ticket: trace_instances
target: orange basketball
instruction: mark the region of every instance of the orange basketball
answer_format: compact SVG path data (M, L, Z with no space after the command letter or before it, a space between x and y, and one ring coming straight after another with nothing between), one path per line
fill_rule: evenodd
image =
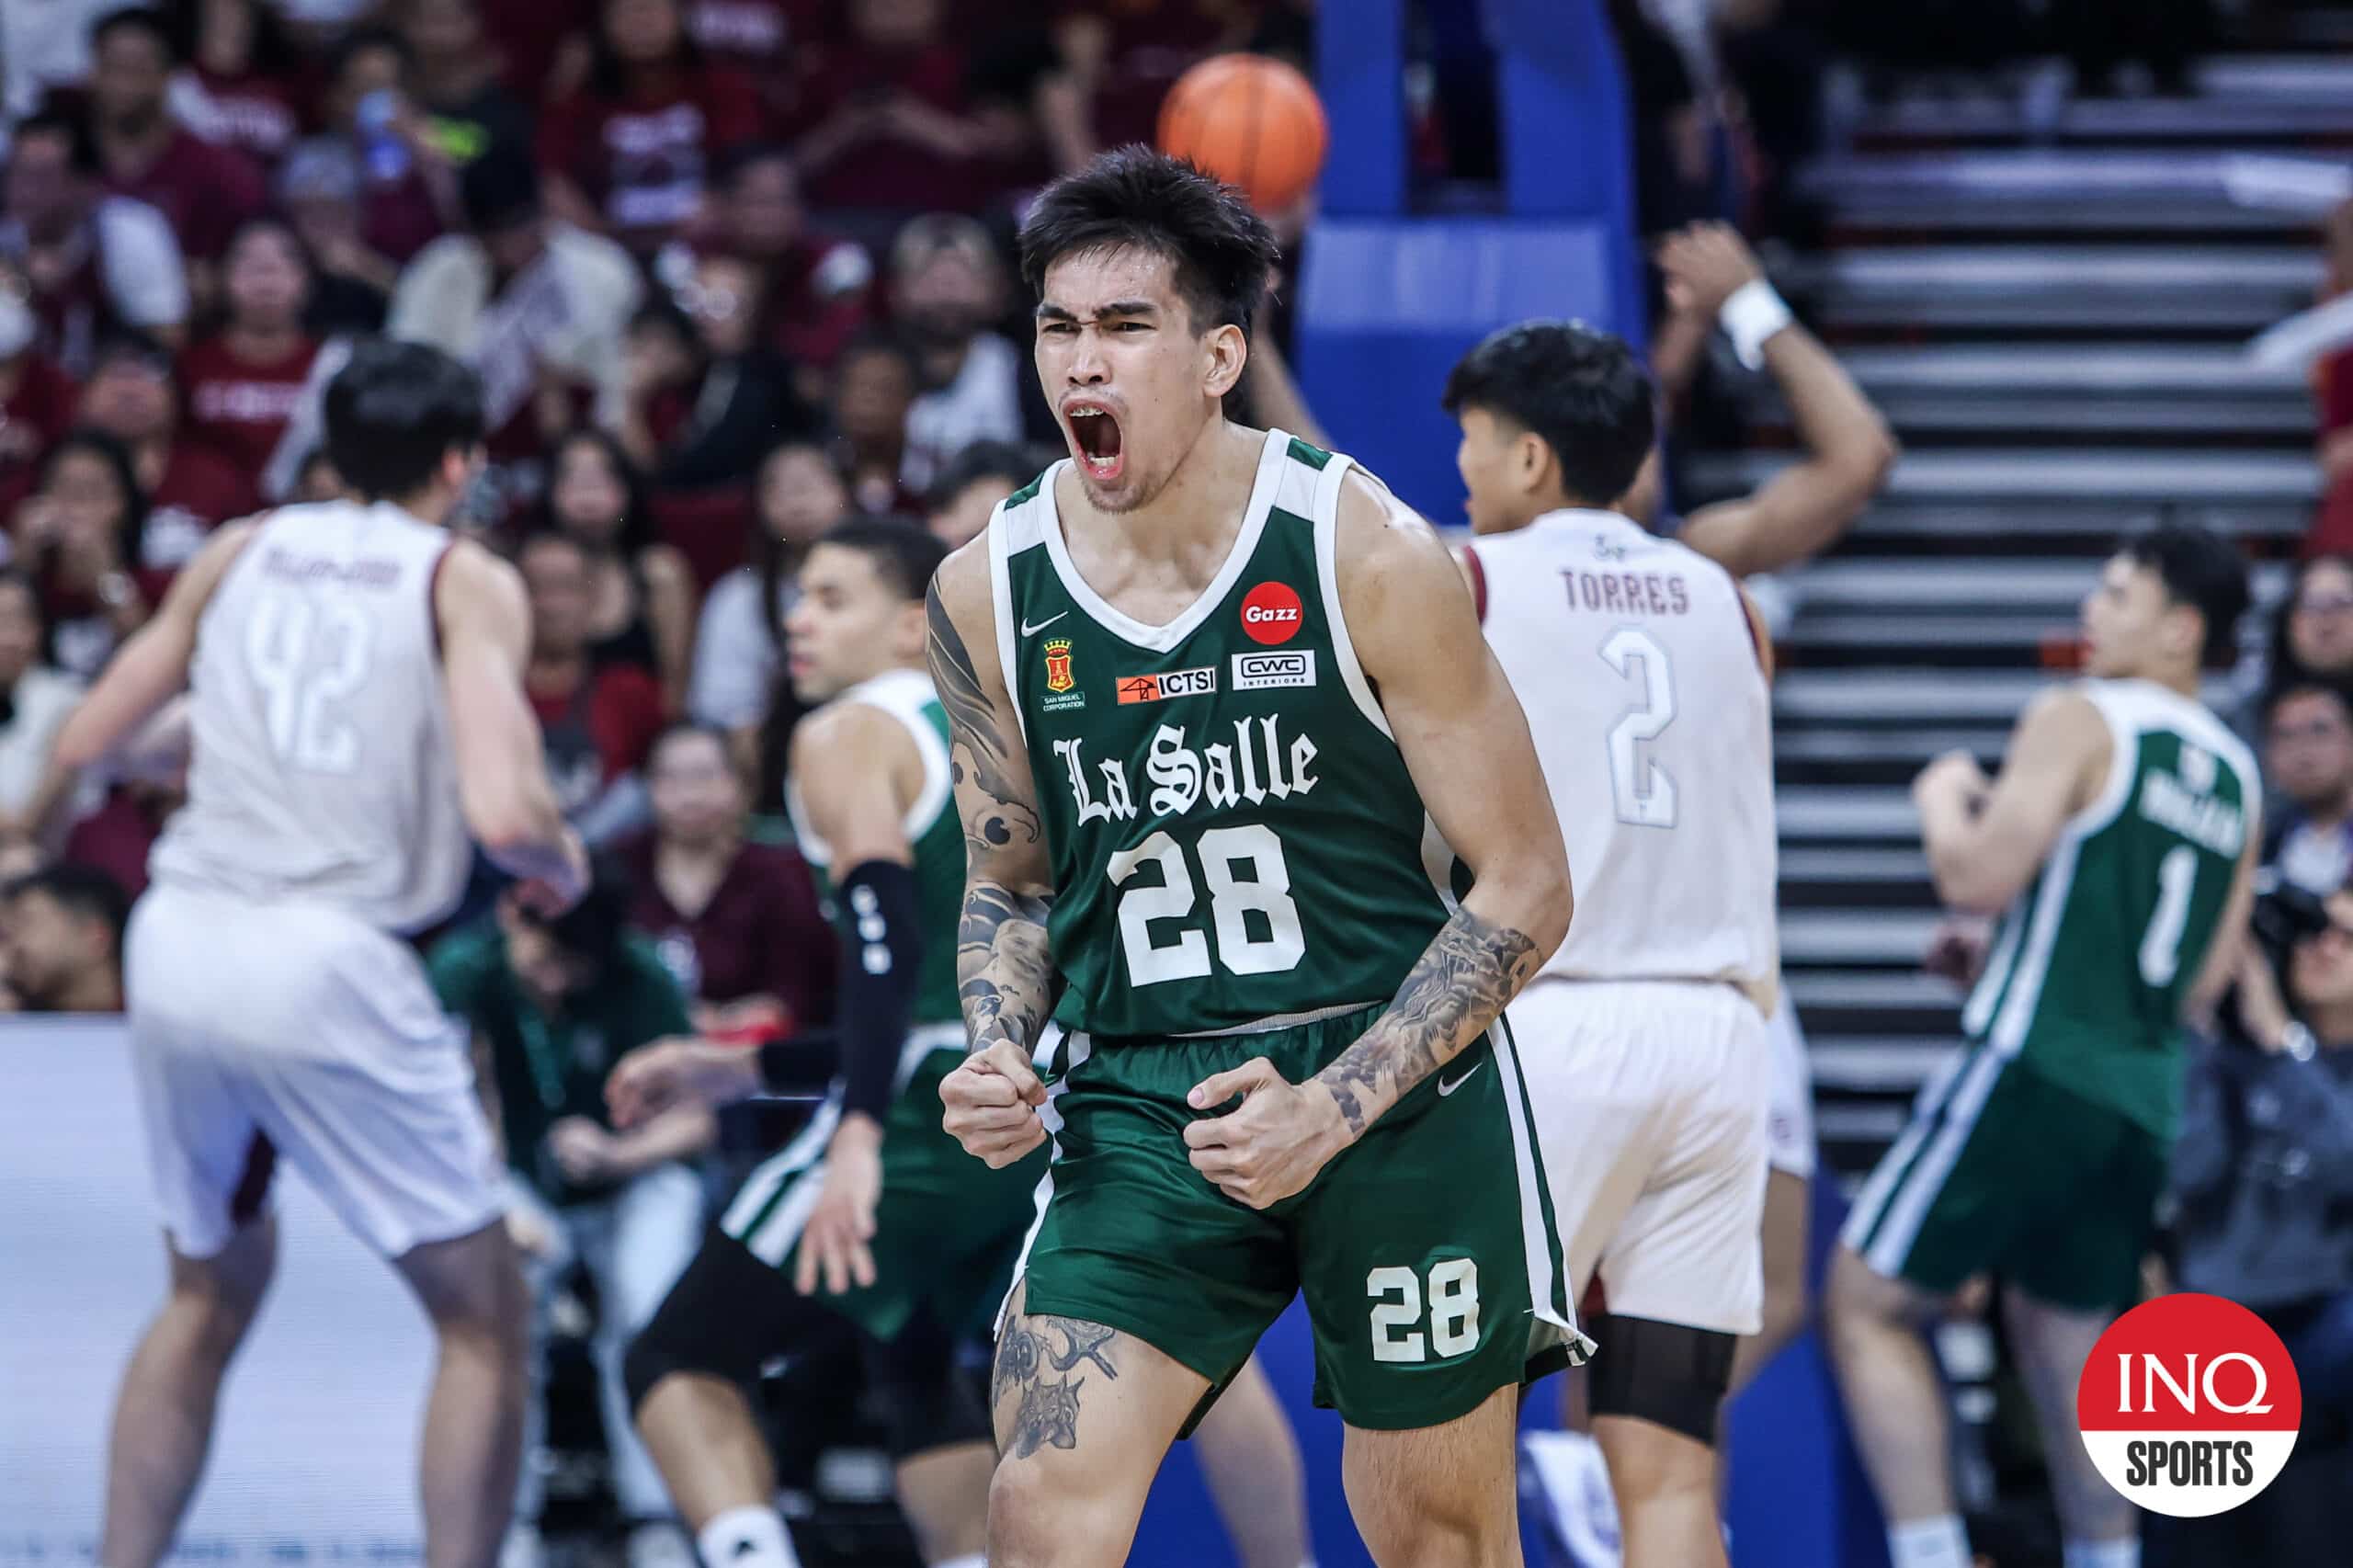
M1283 210L1307 193L1324 160L1328 131L1324 108L1311 84L1295 69L1277 60L1249 53L1231 53L1206 60L1186 72L1171 88L1159 113L1158 140L1163 151L1183 158L1242 190L1262 213Z

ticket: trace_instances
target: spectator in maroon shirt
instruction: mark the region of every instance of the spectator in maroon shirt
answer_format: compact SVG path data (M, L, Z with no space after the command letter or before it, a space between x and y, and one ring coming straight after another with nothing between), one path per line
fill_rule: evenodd
M188 257L203 265L217 261L234 225L263 209L267 188L257 167L242 153L207 142L183 128L170 113L166 97L176 52L164 21L153 12L125 8L99 19L92 32L93 69L88 88L91 119L108 189L153 204L169 219ZM199 281L198 298L209 297Z
M97 145L83 118L46 111L17 122L11 141L0 225L0 259L20 282L40 324L40 346L70 375L85 374L97 339L123 326L138 327L176 341L190 306L180 248L165 216L145 203L102 193Z
M23 482L42 454L66 430L77 395L72 381L39 347L40 323L29 306L13 293L0 289L0 488Z
M42 465L36 488L12 509L11 553L39 585L57 668L86 681L96 675L118 645L145 620L153 604L130 570L146 508L128 451L121 443L100 432L78 428L52 447Z
M619 434L665 491L684 491L740 483L781 435L812 433L820 423L816 411L798 395L796 367L758 337L763 310L761 270L742 257L713 252L699 256L683 295L684 312L663 301L641 312L630 337L630 405Z
M394 264L404 263L454 222L458 206L456 177L449 159L433 137L430 120L413 102L406 88L412 62L405 41L390 28L357 28L341 41L331 57L324 112L334 134L353 151L359 171L360 241Z
M1257 7L1224 0L1134 0L1108 7L1097 0L1059 0L1057 42L1086 98L1093 146L1098 148L1154 140L1160 106L1170 86L1187 68L1211 54L1245 46L1255 27Z
M799 854L788 848L745 842L748 801L722 731L683 723L664 732L647 763L654 827L620 851L637 890L631 921L656 941L697 1007L697 1026L709 1034L762 1026L785 1035L831 1017L837 960L835 940L820 909L812 876Z
M835 366L831 410L856 507L868 514L923 514L922 494L904 481L908 451L907 419L920 384L915 358L896 338L879 332L863 335L842 353Z
M186 403L188 437L226 459L256 482L269 465L303 394L321 345L302 329L312 282L309 260L294 233L280 220L265 217L242 226L224 256L223 290L227 316L221 330L186 351L179 359L178 383Z
M730 254L761 269L762 333L774 348L800 369L794 390L804 402L823 402L826 372L842 347L870 321L873 261L863 245L807 229L798 178L789 155L778 145L755 145L721 161L720 199L693 233L695 249ZM688 263L665 259L670 269L682 273Z
M688 32L708 61L741 71L756 84L760 93L764 118L770 124L783 123L797 114L810 79L823 67L827 0L692 0L687 9Z
M188 63L173 76L167 96L171 109L181 124L204 141L244 153L265 166L273 166L292 144L300 131L291 51L272 8L256 0L195 0L185 17L193 34L186 51Z
M795 142L794 153L817 205L914 211L979 211L1003 190L1004 159L1022 150L1006 145L999 125L972 113L965 57L944 36L941 0L853 0L848 36L811 87L808 128Z
M540 723L549 772L566 816L586 839L599 843L639 825L644 819L642 783L636 776L665 720L661 687L650 674L627 663L597 665L591 655L592 583L589 558L574 540L549 530L526 539L517 559L532 608L531 643L524 687Z
M610 234L642 256L649 256L692 222L705 199L705 174L714 154L758 137L762 119L756 90L738 72L707 63L686 28L678 0L604 0L590 73L581 90L549 108L540 136L539 161L547 172L547 199L551 211L581 227Z
M153 340L124 334L103 347L83 392L81 414L85 425L123 443L131 455L135 478L148 507L129 560L152 604L219 524L248 514L257 507L256 479L210 449L187 438L180 430L171 357Z

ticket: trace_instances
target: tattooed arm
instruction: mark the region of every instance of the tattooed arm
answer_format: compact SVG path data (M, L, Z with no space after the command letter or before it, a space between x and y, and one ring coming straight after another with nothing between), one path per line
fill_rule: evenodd
M1569 873L1558 821L1521 708L1484 642L1464 582L1429 527L1376 483L1351 473L1343 485L1339 526L1340 597L1351 638L1424 804L1447 842L1475 874L1477 884L1405 976L1388 1008L1357 1041L1306 1085L1290 1085L1263 1059L1202 1082L1189 1102L1204 1111L1244 1095L1241 1108L1187 1127L1193 1164L1232 1197L1259 1209L1303 1188L1319 1170L1420 1082L1479 1037L1565 936L1572 906Z
M994 1168L1015 1162L1044 1139L1033 1108L1043 1102L1043 1090L1030 1065L1030 1053L1053 1006L1057 987L1045 932L1051 870L1029 764L997 656L984 535L954 553L936 575L927 599L928 660L935 687L951 724L951 774L966 845L966 899L957 937L960 995L971 1051L966 1063L941 1084L947 1130Z

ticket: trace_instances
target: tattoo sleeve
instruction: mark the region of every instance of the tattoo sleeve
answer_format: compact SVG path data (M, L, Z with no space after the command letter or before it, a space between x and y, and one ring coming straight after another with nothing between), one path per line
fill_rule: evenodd
M1045 897L1012 885L997 871L1006 857L1036 854L1040 846L1041 823L1011 768L1004 718L983 684L935 585L927 597L927 655L932 679L951 724L951 774L966 840L968 874L965 903L959 928L957 963L961 1004L971 1048L978 1051L1004 1037L1027 1049L1035 1043L1052 1009L1058 987L1047 938Z
M1353 1136L1360 1135L1386 1108L1486 1028L1541 963L1537 945L1522 932L1488 921L1464 906L1443 926L1407 975L1385 1013L1352 1045L1315 1076L1334 1096Z

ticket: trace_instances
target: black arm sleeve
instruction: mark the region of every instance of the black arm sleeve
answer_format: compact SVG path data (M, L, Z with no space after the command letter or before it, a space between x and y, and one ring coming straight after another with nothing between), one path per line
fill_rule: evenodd
M851 869L835 892L845 923L836 1020L847 1112L862 1112L881 1120L892 1096L899 1061L909 1026L922 949L915 878L910 866L871 859Z

